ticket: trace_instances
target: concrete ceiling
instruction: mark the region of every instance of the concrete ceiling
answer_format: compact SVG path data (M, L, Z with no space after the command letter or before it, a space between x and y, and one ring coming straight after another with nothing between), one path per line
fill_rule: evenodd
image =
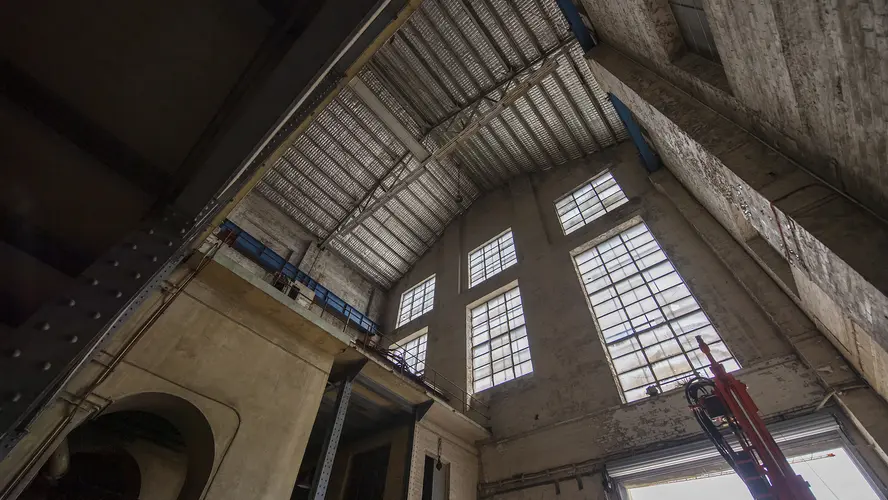
M293 142L283 145L283 153L257 186L256 192L272 202L385 289L397 282L441 235L448 223L469 207L478 196L505 183L513 175L544 170L613 145L627 137L622 122L583 61L583 54L554 0L426 0L339 95L315 117L309 128Z

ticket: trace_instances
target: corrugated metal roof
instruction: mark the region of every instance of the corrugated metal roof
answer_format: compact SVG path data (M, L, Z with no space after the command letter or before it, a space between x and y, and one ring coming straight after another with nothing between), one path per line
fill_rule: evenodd
M627 138L620 119L584 62L582 49L573 37L554 0L426 0L408 21L374 56L358 77L370 95L349 87L342 91L315 119L268 172L255 189L383 287L389 288L431 247L449 223L483 193L497 187L514 175L546 169L592 153Z

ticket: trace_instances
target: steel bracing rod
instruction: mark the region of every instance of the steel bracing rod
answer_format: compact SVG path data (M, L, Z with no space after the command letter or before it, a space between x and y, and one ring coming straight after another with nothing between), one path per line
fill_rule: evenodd
M391 167L386 174L379 178L374 185L369 189L361 200L350 210L345 210L346 214L343 218L339 219L334 230L321 240L319 247L324 248L331 238L338 233L346 222L355 214L359 211L364 212L366 208L362 209L361 206L369 203L374 194L377 190L382 188L383 183L388 176L401 164L406 164L405 160L409 157L409 153L405 153L398 162Z
M326 432L321 454L316 469L309 496L310 500L325 500L335 458L345 422L348 406L354 383L353 378L345 378L340 384L337 395L333 422Z
M529 78L509 91L505 95L490 112L476 122L467 127L435 152L418 168L413 171L396 185L389 189L387 193L378 199L373 207L377 206L398 192L404 189L414 180L424 173L426 164L439 158L451 152L457 145L479 129L482 125L487 123L522 96L534 85L538 83L556 68L551 62L554 58L535 70ZM366 215L362 214L356 217L342 229L339 233L347 233L361 222Z

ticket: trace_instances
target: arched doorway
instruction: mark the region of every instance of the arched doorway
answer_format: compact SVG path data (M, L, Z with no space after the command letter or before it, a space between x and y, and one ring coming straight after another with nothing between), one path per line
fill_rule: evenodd
M84 500L88 499L131 500L198 500L209 480L215 456L213 433L202 412L185 399L163 393L144 393L122 399L112 404L100 415L75 428L54 452L34 480L19 498L26 500Z

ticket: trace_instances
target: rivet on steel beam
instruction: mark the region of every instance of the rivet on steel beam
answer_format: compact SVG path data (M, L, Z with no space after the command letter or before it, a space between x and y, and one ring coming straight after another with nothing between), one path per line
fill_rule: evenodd
M118 290L114 293L115 298L121 298L122 296L122 292Z
M149 235L153 235L155 231L153 228L149 228L147 232Z
M131 245L131 249L133 250L137 250L138 249L138 245L134 243L134 244Z
M138 279L137 280L141 278L141 273L137 272L136 271L133 275L134 279Z
M69 307L73 307L76 306L76 300L72 298L70 299L68 299L67 304Z
M16 392L16 393L12 395L10 399L12 401L10 402L16 403L21 400L22 396L21 393Z
M110 263L111 266L114 267L118 267L120 263L116 260L112 260Z
M158 259L157 256L151 256L150 258L151 262L157 262Z
M173 246L173 242L171 241L167 241L167 245L168 247L172 247Z
M14 349L10 354L11 357L14 358L18 358L21 356L22 352L20 349Z
M77 335L73 335L68 338L69 343L74 344L78 342L79 341L79 337Z
M163 223L164 222L167 222L169 218L165 216L165 217L162 218Z
M93 278L92 280L91 278L90 284L93 286L95 286L99 285L99 280L95 278Z
M52 365L50 362L45 362L42 366L42 370L45 371L47 371L51 369Z
M97 311L93 313L92 313L91 317L94 319L100 319L101 317L101 313Z
M51 326L50 323L46 322L44 322L39 325L39 329L44 330L42 331L47 331L49 330Z

